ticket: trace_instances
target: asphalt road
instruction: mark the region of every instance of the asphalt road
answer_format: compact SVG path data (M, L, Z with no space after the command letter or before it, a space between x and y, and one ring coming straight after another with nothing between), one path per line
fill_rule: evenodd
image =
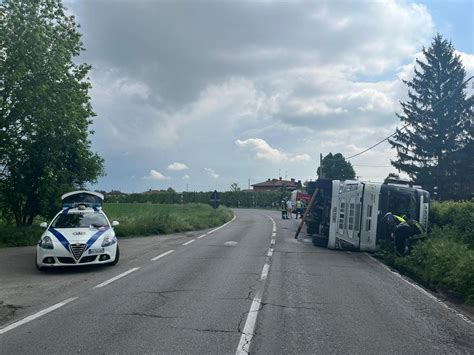
M9 265L8 270L0 270L0 300L4 306L17 307L14 312L5 313L0 328L0 354L46 353L50 354L79 353L233 353L246 352L262 354L369 353L474 353L474 327L472 321L461 316L362 253L337 252L314 247L310 243L292 238L297 225L295 220L281 220L276 212L253 210L236 210L237 220L209 234L205 232L155 238L145 238L121 241L122 259L116 267L56 271L44 274L35 271L34 266L20 261L33 252L32 248L20 248L7 252L0 251L0 266ZM29 315L25 322L20 320Z

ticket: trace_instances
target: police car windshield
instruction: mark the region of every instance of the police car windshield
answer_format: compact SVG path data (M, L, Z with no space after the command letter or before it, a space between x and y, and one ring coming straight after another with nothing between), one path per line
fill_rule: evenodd
M104 216L99 212L86 212L82 213L62 213L52 222L52 227L57 228L88 228L92 227L94 228L107 227L108 223Z

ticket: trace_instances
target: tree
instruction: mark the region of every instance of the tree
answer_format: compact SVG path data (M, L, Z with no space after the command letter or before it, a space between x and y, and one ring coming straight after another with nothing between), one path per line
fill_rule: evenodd
M86 182L94 182L103 172L103 159L92 152L88 134L94 133L89 129L94 115L88 93L91 86L87 77L91 67L86 64L76 64L73 59L84 50L78 28L73 16L67 16L60 0L4 0L0 5L0 116L0 194L4 216L13 217L17 225L30 225L38 214L49 216L58 210L60 194L72 189L83 187Z
M235 192L239 191L241 190L238 184L239 183L232 183L230 186L230 191Z
M474 154L473 145L473 113L474 97L466 97L465 89L467 84L461 85L465 81L466 73L459 55L456 55L451 43L438 34L433 40L429 49L423 48L424 61L417 58L413 80L404 82L408 87L408 100L401 103L403 113L397 115L407 128L397 130L395 136L389 142L397 151L398 158L392 164L397 170L406 172L416 183L433 192L438 185L438 198L443 199L460 199L469 197L474 191L472 158Z
M345 159L341 153L337 153L334 155L330 153L324 157L322 161L322 166L317 168L317 173L320 178L323 178L335 180L342 180L355 179L356 175L351 163L345 160Z

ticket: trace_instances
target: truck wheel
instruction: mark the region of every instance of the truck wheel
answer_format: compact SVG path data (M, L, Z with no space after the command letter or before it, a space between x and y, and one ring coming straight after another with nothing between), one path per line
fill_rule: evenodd
M313 235L312 240L313 245L321 247L327 248L328 244L328 238L323 236L315 235Z

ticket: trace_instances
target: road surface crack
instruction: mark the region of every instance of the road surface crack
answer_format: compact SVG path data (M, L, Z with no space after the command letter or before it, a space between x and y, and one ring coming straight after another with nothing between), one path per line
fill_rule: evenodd
M184 327L179 327L173 326L170 328L185 330L189 330L201 332L218 333L236 333L236 332L232 330L228 330L216 329L207 328L201 329L203 328Z
M297 306L292 306L279 304L266 302L261 302L261 308L263 308L265 306L270 306L283 308L288 309L302 309L311 310L315 310L317 309L313 307ZM321 303L316 303L319 304L323 304Z
M134 312L130 313L122 313L118 315L129 316L133 316L146 317L164 319L178 319L182 317L169 316L165 316L154 314L145 313L137 312Z

